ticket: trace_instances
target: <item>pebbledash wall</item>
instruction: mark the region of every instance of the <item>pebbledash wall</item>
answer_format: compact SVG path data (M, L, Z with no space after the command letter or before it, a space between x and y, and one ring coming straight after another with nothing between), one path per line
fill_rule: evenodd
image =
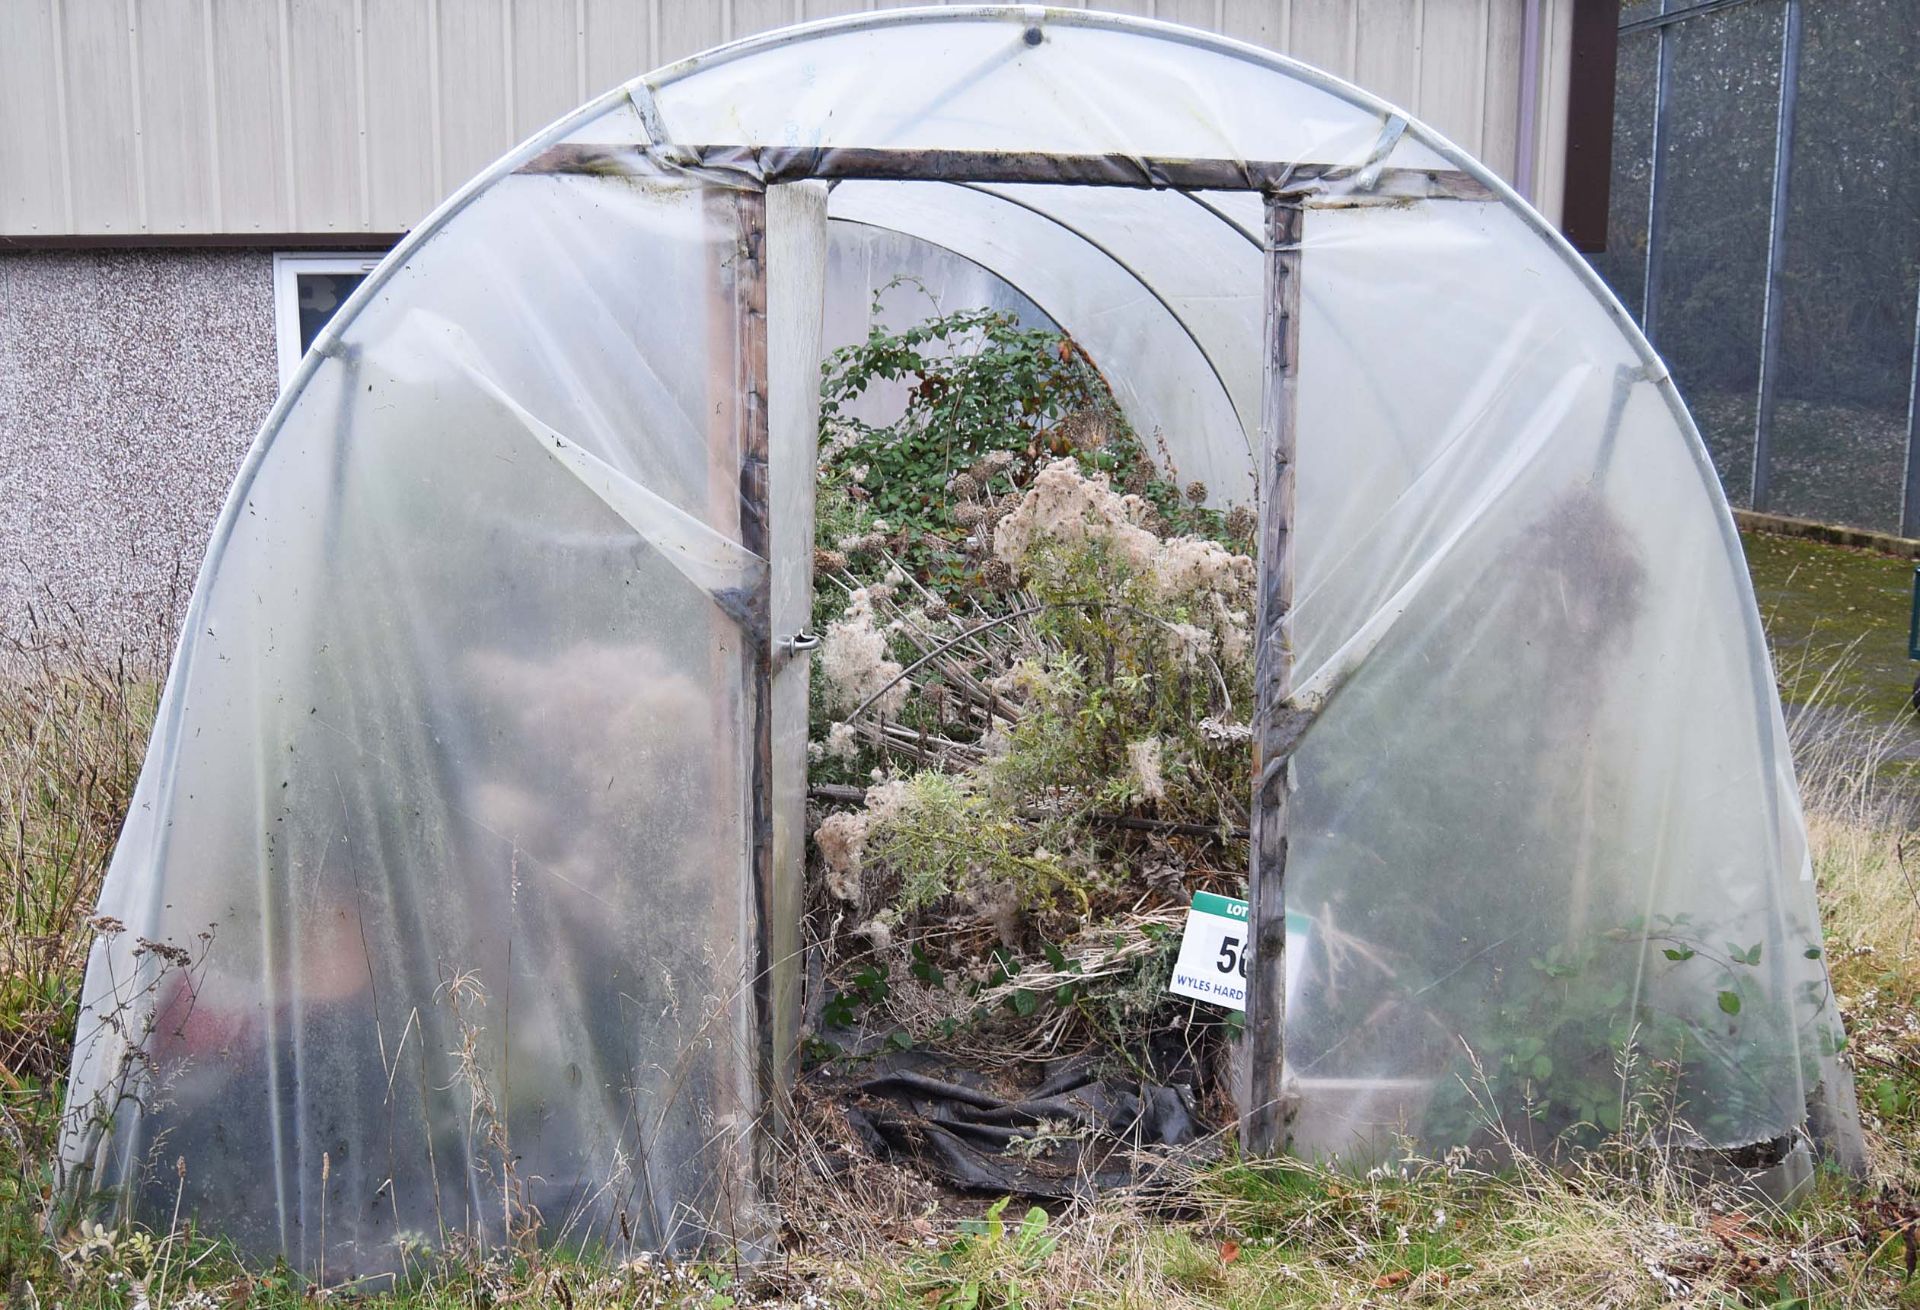
M233 474L278 391L270 252L232 249L96 249L0 254L0 552L10 559L0 577L0 624L16 636L35 621L79 632L106 648L126 644L144 655L165 647L192 585L202 549Z
M104 648L164 649L183 609L226 487L277 393L275 252L381 252L444 196L518 140L600 90L700 49L793 22L892 3L854 0L0 0L0 639L52 621ZM1553 218L1575 199L1582 70L1605 64L1584 97L1611 128L1613 0L1114 0L1099 6L1192 25L1294 54L1404 106L1489 163ZM1604 228L1606 143L1600 141L1598 215ZM1582 31L1608 35L1596 51L1578 50Z

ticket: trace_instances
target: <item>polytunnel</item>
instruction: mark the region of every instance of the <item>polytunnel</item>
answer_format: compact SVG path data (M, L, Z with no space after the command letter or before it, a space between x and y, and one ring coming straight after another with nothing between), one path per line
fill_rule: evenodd
M813 510L824 304L864 305L886 259L910 259L1071 333L1098 363L1131 422L1216 504L1259 502L1261 553L1253 759L1253 941L1240 1128L1251 1148L1360 1159L1389 1106L1463 1049L1485 1055L1484 1110L1524 1124L1554 1084L1544 1038L1646 1024L1688 1107L1689 1143L1780 1158L1815 1144L1848 1162L1852 1110L1784 724L1734 528L1697 433L1658 358L1577 255L1490 172L1396 109L1304 65L1208 34L1081 11L958 7L868 14L744 40L642 77L575 112L474 179L397 247L321 335L251 449L214 532L96 924L62 1146L66 1186L140 1216L178 1212L252 1250L332 1273L391 1266L421 1234L505 1235L515 1212L540 1213L543 1240L647 1250L768 1246L781 1091L795 1060ZM1616 1081L1579 1108L1616 1127L1630 1096ZM1287 910L1313 925L1283 971Z

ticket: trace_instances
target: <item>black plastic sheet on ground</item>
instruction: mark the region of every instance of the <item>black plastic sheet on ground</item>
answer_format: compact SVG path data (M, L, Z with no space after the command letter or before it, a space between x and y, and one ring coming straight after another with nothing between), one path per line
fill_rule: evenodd
M1036 1087L1011 1094L992 1088L984 1078L929 1052L908 1052L879 1060L843 1087L847 1120L867 1150L879 1159L909 1164L951 1186L970 1191L1059 1200L1143 1182L1160 1150L1196 1143L1209 1132L1197 1115L1190 1088L1101 1075L1097 1064L1083 1059L1054 1066Z

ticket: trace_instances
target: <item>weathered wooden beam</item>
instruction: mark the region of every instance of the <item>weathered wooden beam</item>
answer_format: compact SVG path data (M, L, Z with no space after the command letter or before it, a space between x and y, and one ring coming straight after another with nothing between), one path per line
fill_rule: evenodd
M1298 739L1289 705L1294 674L1290 627L1294 585L1295 472L1302 228L1304 212L1299 203L1271 196L1266 209L1266 345L1262 419L1260 533L1254 736L1254 793L1251 814L1250 916L1253 951L1249 973L1246 1023L1248 1098L1241 1117L1241 1141L1250 1154L1269 1154L1286 1149L1291 1110L1284 1092L1285 978L1285 881L1291 754Z
M770 480L769 333L766 251L767 197L758 193L734 193L730 198L740 218L740 248L733 272L741 325L739 393L745 407L739 474L742 547L763 558L770 558L771 485ZM745 635L752 721L749 792L755 952L753 979L759 1084L763 1097L775 1098L780 1084L774 1038L772 986L776 964L771 945L771 918L774 911L772 712L771 570L755 607L762 622Z
M731 247L716 251L718 290L711 323L708 359L716 371L710 382L716 402L709 440L710 519L716 527L737 526L739 545L759 558L768 557L770 524L766 198L764 190L713 190L705 192L705 203L715 228L734 237ZM716 680L739 679L747 710L746 776L738 781L747 815L749 893L752 898L752 942L747 944L753 1012L750 1028L755 1087L764 1105L777 1084L771 1017L773 965L770 932L774 873L772 839L771 573L764 570L744 604L749 619L733 628L715 628ZM722 900L739 896L739 886L720 880L715 891ZM724 758L727 747L722 737L713 746ZM715 723L718 733L731 731L726 723Z
M1492 201L1495 193L1481 181L1466 172L1341 164L1148 157L1118 154L1067 155L1032 152L800 147L701 146L629 146L565 143L549 149L520 167L523 174L627 175L661 171L691 170L736 176L751 186L801 180L937 181L982 184L1034 184L1163 190L1252 192L1286 196L1384 200L1441 199Z
M777 1128L799 1071L805 863L808 831L803 790L807 773L809 657L819 639L806 631L812 613L822 320L820 308L828 268L827 187L819 182L771 187L766 192L768 477L771 646L772 873L768 938L774 1066L779 1081L767 1116Z

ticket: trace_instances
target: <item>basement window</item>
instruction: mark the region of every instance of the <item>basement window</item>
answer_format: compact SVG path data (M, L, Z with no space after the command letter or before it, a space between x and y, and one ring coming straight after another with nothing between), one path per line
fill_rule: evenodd
M279 379L283 389L290 384L301 359L328 321L383 257L382 252L319 255L275 254L273 262L275 318Z

